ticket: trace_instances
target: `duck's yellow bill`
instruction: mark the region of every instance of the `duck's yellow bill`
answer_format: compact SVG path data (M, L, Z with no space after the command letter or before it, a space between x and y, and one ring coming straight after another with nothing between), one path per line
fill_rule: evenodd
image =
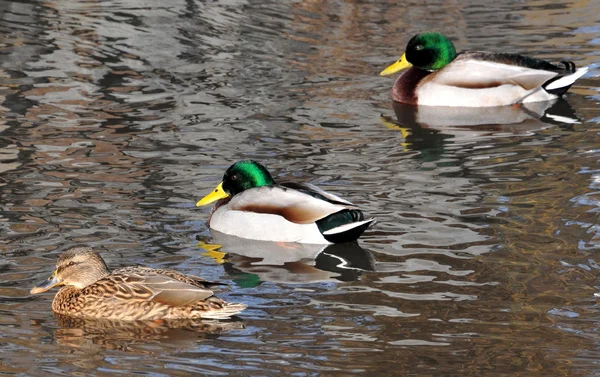
M392 74L397 72L401 70L412 66L412 64L407 61L406 58L406 54L404 53L399 60L394 63L383 70L380 74L380 76L384 76Z
M216 201L220 199L227 198L229 195L223 190L222 185L222 181L212 192L204 197L196 203L197 208L198 207L206 205Z
M55 270L51 277L50 277L45 281L30 290L30 294L38 294L46 291L58 285L60 285L63 283L57 277L57 270Z

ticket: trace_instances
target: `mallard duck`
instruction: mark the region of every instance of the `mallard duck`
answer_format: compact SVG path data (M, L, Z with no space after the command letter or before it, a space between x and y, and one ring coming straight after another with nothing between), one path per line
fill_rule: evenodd
M364 219L363 213L352 203L333 194L324 191L313 185L289 182L276 184L269 172L263 165L255 161L248 160L238 162L229 167L225 173L222 182L209 194L197 202L197 206L203 206L217 201L209 219L209 227L219 232L244 238L267 241L284 242L316 243L320 244L349 242L358 239L374 219Z
M76 247L66 251L59 257L55 271L48 279L31 290L31 294L42 293L56 286L63 286L55 296L52 305L52 310L59 314L85 318L96 318L110 320L164 320L187 318L191 319L198 318L225 319L238 313L246 308L245 304L229 303L216 297L208 287L218 284L190 275L185 275L172 270L143 267L128 267L117 269L111 272L100 255L89 247Z
M574 62L562 61L560 66L541 60L511 53L471 52L464 52L457 54L453 43L445 36L439 33L431 32L416 35L409 41L405 52L400 59L382 71L380 75L390 75L403 69L410 68L398 77L392 89L392 97L394 101L416 105L471 107L503 106L512 104L553 100L565 93L575 81L588 71L587 66L576 70Z

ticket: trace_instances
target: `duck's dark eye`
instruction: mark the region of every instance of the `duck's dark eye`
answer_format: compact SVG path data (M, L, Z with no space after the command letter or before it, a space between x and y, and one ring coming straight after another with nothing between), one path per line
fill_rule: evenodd
M423 49L423 45L416 45L415 48L418 52L419 51Z
M66 267L74 266L76 263L73 261L69 261L71 262L67 263Z
M236 181L238 178L238 176L234 174L234 175L231 176L231 180L234 181Z

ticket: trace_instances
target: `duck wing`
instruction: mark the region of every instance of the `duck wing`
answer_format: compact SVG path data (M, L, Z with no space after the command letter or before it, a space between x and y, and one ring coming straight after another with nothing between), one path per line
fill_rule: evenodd
M497 87L508 84L517 85L527 90L539 87L549 80L560 75L566 75L574 72L574 64L570 62L564 62L566 70L548 62L516 54L477 52L466 52L457 56L455 60L439 71L425 78L423 82L433 82L442 85L473 89L483 89Z
M140 266L135 266L131 267L125 267L114 270L114 273L143 273L164 275L181 282L185 283L201 288L211 288L215 286L227 286L227 284L218 282L208 281L204 279L197 276L187 274L183 274L174 270L166 269L156 269L148 267Z
M308 183L286 182L281 182L280 186L300 191L314 197L319 199L328 201L335 204L338 204L354 206L354 204L336 195L323 190L316 186L312 184Z
M155 273L148 268L129 268L125 271L119 269L108 276L85 288L86 295L105 298L111 298L126 301L136 300L137 301L151 301L174 307L189 305L206 299L213 296L213 291L186 283L161 274Z
M301 224L306 224L313 223L327 216L345 209L352 209L356 207L348 202L334 195L319 189L315 195L307 193L312 185L304 185L302 189L296 189L280 185L252 188L234 196L228 204L229 209L243 211L266 214L272 214L280 216L291 222ZM333 200L328 200L328 196L334 198Z

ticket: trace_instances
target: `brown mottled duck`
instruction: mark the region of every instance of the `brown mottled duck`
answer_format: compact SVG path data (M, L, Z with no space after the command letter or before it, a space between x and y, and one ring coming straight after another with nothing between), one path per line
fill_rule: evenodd
M111 272L100 255L89 247L76 247L68 250L59 257L56 268L51 277L31 290L32 294L42 293L56 286L63 286L54 297L51 309L58 314L86 318L98 318L110 320L158 320L207 318L208 319L226 319L244 310L247 305L236 303L229 303L214 296L213 291L207 288L220 283L209 282L196 276L182 274L173 270L142 267L128 267L117 269Z

